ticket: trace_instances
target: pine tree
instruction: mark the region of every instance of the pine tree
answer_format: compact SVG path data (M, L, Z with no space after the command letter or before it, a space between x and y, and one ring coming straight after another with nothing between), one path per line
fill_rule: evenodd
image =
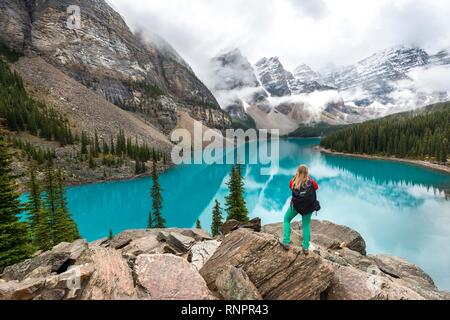
M102 142L103 148L102 146L103 151L102 149L103 154L109 154L110 152L108 145L104 139L103 138Z
M196 229L202 229L201 223L199 219L197 219L196 224Z
M113 232L111 228L109 231L108 240L112 240L114 236L113 237Z
M153 185L151 189L152 206L152 210L149 215L148 228L165 228L165 219L163 218L161 210L163 201L162 199L161 190L158 179L158 174L155 161L153 161L152 172L152 177Z
M241 168L239 164L232 167L230 179L227 185L229 189L229 194L226 198L226 210L228 215L227 220L233 219L242 222L249 222L248 211L245 201L244 196L244 184L241 173Z
M22 211L16 184L12 176L10 167L11 161L7 145L3 136L0 136L0 272L5 267L27 259L33 252L31 233L27 223L19 221L18 217Z
M94 140L94 157L97 158L99 154L100 152L101 154L101 151L98 135L96 130L95 129Z
M211 228L212 234L214 237L220 235L221 232L221 228L223 224L222 219L223 221L222 214L222 209L221 209L219 201L216 200L215 203L212 214L212 223Z
M41 195L41 188L37 180L36 175L36 169L33 164L30 168L30 179L28 185L30 192L28 197L28 201L26 206L30 220L31 230L33 242L36 247L40 249L47 249L50 245L49 234L48 221L46 211L43 205Z
M45 245L44 250L48 249L62 242L72 242L80 237L76 224L69 214L67 206L67 201L65 195L65 184L63 176L60 170L55 171L50 165L46 170L45 179L46 180L45 195L47 222L49 233L48 241L45 241Z
M36 174L36 168L34 165L30 165L29 171L30 179L28 185L29 193L28 200L26 208L27 209L30 220L31 227L33 232L39 223L39 217L41 213L42 208L41 193L40 187L37 181Z
M60 217L59 222L64 233L59 236L64 240L59 242L72 242L80 238L80 236L77 225L71 216L68 208L66 196L65 183L65 179L62 171L57 169L56 173L57 193L57 199L58 213Z
M83 131L81 135L81 154L84 155L88 154L88 151L87 147L89 144L89 139L86 132Z

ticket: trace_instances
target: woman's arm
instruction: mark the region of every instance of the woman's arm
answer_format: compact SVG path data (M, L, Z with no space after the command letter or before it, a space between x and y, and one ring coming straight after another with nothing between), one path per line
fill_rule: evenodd
M317 182L312 178L311 177L311 181L315 190L317 191L319 187L318 186Z

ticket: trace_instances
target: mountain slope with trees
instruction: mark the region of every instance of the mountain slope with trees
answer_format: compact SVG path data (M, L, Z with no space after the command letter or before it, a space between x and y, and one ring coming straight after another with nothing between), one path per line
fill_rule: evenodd
M321 146L332 151L348 153L388 156L392 156L401 158L432 161L445 164L450 153L450 102L433 105L413 111L393 115L380 119L358 124L330 134L321 141Z

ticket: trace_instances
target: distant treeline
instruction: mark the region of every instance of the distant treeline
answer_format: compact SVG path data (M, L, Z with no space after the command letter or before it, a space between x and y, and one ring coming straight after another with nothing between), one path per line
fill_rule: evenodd
M348 125L332 125L322 122L314 125L302 125L296 130L288 135L288 137L297 138L312 138L325 136L329 134L344 128Z
M448 154L450 153L450 102L430 106L414 111L392 115L384 118L366 122L361 124L354 125L330 134L321 141L321 146L339 152L391 156L402 158L434 160L441 163L446 163Z

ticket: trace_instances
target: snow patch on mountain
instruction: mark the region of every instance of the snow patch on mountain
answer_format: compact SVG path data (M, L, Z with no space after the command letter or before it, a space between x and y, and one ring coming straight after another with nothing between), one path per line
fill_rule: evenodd
M223 56L231 56L221 60L226 61L215 73L224 80L225 85L214 92L225 109L229 103L249 106L243 112L252 116L259 127L279 125L285 131L296 125L319 122L326 122L332 124L340 124L360 122L398 112L409 110L429 104L450 99L450 55L448 50L443 50L435 54L429 54L421 48L399 46L373 54L353 65L317 72L304 63L291 72L286 70L278 57L260 59L253 67L239 51L228 52ZM228 78L234 79L230 83L239 83L238 87L227 85ZM223 77L231 67L233 77ZM228 99L221 98L224 96L233 97ZM238 64L234 60L243 62Z

